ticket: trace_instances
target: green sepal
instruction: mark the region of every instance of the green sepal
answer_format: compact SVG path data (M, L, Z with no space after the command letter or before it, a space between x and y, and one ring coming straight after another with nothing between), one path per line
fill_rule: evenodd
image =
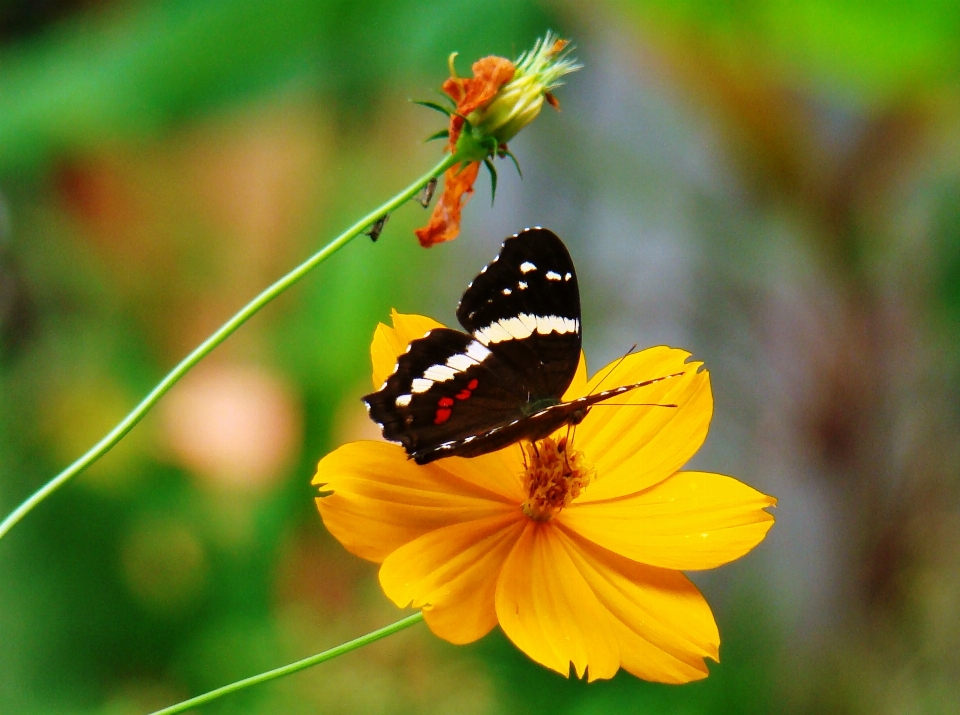
M452 112L447 108L435 102L424 100L411 100L412 103L435 110L449 117Z
M474 129L470 121L463 117L463 125L456 144L455 153L461 161L478 162L497 156L499 149L499 145L495 137L488 135Z
M493 205L495 199L497 184L497 171L492 161L489 157L484 160L484 164L490 173L491 181L491 205Z
M505 157L509 157L512 161L519 175L522 180L522 172L517 159L511 151L507 150L504 150L497 153L501 158Z
M425 143L439 139L444 139L449 138L449 129L443 129L431 135L424 140L424 144Z
M455 101L448 95L444 92L434 89L434 93L436 94L444 100L450 103L451 107L455 110L457 105Z

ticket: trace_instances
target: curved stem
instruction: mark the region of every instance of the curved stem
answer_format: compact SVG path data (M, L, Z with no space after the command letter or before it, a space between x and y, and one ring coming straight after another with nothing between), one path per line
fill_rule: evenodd
M105 436L84 454L22 503L0 523L0 539L28 513L60 487L101 457L124 437L177 381L181 379L188 371L262 308L294 284L383 215L392 212L414 196L434 177L439 176L460 159L455 155L446 155L443 160L405 189L369 213L312 256L259 294L173 368L135 408Z
M204 704L242 689L288 675L339 656L409 627L423 620L422 611L406 618L331 649L278 668L224 686L166 708L156 711L150 715L174 715Z

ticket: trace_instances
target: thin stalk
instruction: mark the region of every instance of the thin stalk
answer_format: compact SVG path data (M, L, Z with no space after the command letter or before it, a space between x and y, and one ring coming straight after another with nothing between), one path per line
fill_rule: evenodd
M416 195L432 178L440 175L460 159L455 155L446 155L443 160L405 189L366 215L312 256L260 293L172 369L134 409L105 436L85 453L22 503L0 523L0 540L4 537L21 519L60 487L104 455L130 431L174 384L178 381L195 365L262 308L297 282L383 215L394 211Z
M150 715L172 715L200 706L224 696L252 686L291 674L349 652L405 629L423 620L423 612L419 612L390 625L328 650L281 667L224 686L166 708L156 711Z

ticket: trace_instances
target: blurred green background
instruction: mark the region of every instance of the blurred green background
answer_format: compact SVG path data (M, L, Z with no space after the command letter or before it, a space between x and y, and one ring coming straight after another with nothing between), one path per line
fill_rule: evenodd
M197 0L1 0L0 5L0 505L4 514L103 435L179 359L262 287L438 160L438 146L420 141L442 125L437 115L407 103L440 86L450 50L461 51L461 70L483 54L515 55L550 27L575 40L583 67L558 94L564 112L548 112L511 145L523 164L523 181L504 164L495 208L483 178L458 241L423 252L410 232L428 216L415 204L395 214L377 245L361 237L244 327L188 377L108 457L59 492L0 543L0 713L141 713L342 642L401 616L379 591L374 566L348 555L321 527L309 482L316 461L338 443L373 434L358 397L370 388L368 341L391 307L451 321L460 292L505 236L534 223L551 227L568 241L582 277L586 352L594 370L635 343L690 348L712 371L716 405L712 431L694 466L730 474L780 498L775 529L753 554L714 572L693 575L718 615L723 659L707 681L682 687L651 685L625 675L593 685L563 679L527 661L497 631L472 647L450 647L420 626L328 664L207 706L208 713L740 713L955 713L960 711L960 410L960 5L955 1L770 0L641 2Z

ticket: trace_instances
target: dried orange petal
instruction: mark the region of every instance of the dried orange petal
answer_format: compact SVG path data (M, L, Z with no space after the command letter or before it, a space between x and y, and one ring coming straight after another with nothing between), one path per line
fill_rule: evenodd
M427 226L416 230L415 233L423 247L428 248L436 244L452 240L458 236L460 229L461 212L474 191L473 187L479 171L480 162L473 162L464 166L457 165L447 170L445 175L443 192L435 207Z

